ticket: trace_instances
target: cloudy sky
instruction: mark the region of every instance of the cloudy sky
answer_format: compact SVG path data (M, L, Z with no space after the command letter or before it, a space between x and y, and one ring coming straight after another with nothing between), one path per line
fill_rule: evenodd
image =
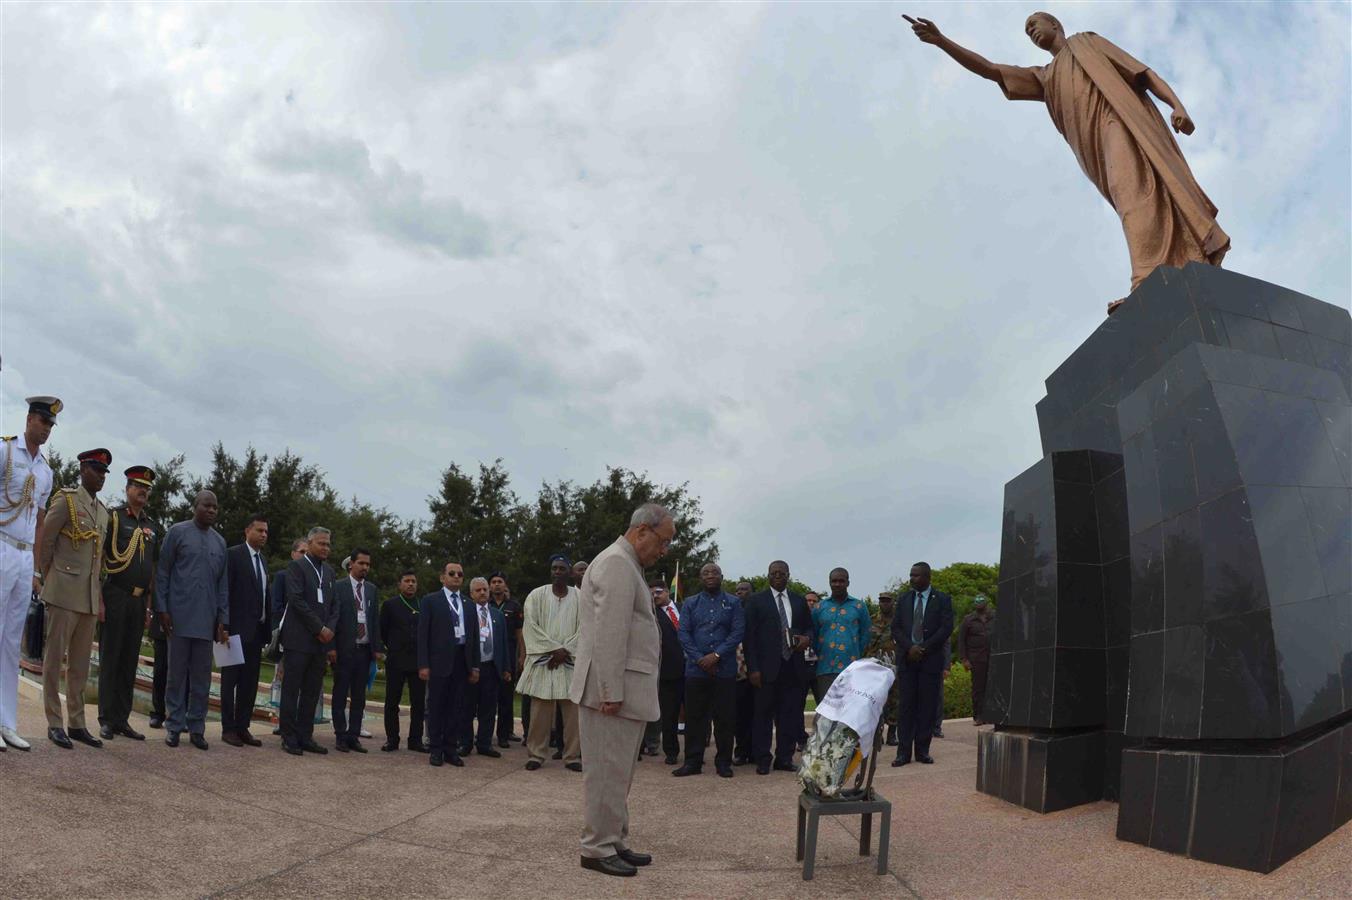
M199 472L214 441L272 452L288 446L322 467L338 490L416 517L443 467L502 457L523 496L545 479L595 480L609 463L692 484L718 533L728 572L754 572L783 555L801 578L822 585L831 565L848 565L857 592L873 592L916 559L996 561L1003 483L1040 458L1034 411L1046 375L1101 322L1105 302L1123 294L1130 274L1120 228L1037 103L1014 103L912 36L899 14L931 16L949 35L998 61L1039 65L1047 58L1021 34L1028 4L453 4L3 5L3 428L21 428L24 395L55 392L68 404L51 446L65 453L105 444L121 465L182 452ZM1153 66L1175 88L1198 126L1183 148L1234 242L1227 267L1345 305L1349 297L1349 6L1345 4L1049 4L1070 31L1095 30Z

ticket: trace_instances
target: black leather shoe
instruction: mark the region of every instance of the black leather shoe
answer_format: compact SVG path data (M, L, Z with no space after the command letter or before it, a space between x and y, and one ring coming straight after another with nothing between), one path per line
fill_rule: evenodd
M283 749L287 754L299 756L303 754L303 750L299 745L291 743L283 742Z
M158 715L152 714L149 718L148 724L151 729L159 729L163 727L164 717Z
M926 764L933 764L935 761L933 757L929 755L916 754L916 759L919 763Z
M193 733L190 736L190 744L197 749L205 751L209 746L203 734Z
M637 852L630 849L621 849L618 854L621 859L633 866L640 867L650 865L652 861L652 855L645 853Z
M432 751L429 757L429 763L431 766L440 767L444 765L444 753L441 751Z
M563 757L563 751L560 747L560 749L556 750L552 757L555 760L561 760Z
M95 748L102 748L103 742L84 728L79 729L71 729L67 732L68 736L71 740L79 742Z
M428 746L420 740L416 741L411 740L408 745L408 750L415 752L427 753L429 750Z
M47 733L48 739L63 749L72 749L73 745L63 728L49 728Z
M679 760L678 756L675 754L670 754L665 757L664 761L666 765L674 765L678 764Z
M493 758L501 758L502 756L501 752L491 747L486 748L481 748L477 749L477 753L482 756Z
M752 760L748 757L744 756L738 756L733 758L733 766L743 766L751 764Z
M382 752L393 752L399 750L399 742L387 741L381 747Z
M692 765L691 763L686 763L672 772L673 776L678 777L683 777L697 775L701 774L702 770L701 766Z
M145 741L145 735L135 730L128 723L123 723L115 729L116 733L120 735L134 740L141 741Z
M798 767L791 763L776 761L773 765L774 771L798 772Z
M892 763L892 767L900 767L909 764L911 761L909 757L898 756Z
M363 754L368 753L367 748L360 744L359 740L351 737L348 742L348 748L354 752Z
M761 775L768 775L771 769L770 765L762 763L757 765L756 774Z
M945 736L941 728L933 732L932 735L935 738L944 739Z
M722 765L720 766L716 766L718 776L725 778L731 778L735 776L732 768L730 765Z
M241 748L245 745L242 737L237 733L233 731L223 731L221 737L222 742L228 745Z
M629 877L637 874L637 868L623 859L619 854L600 859L596 859L585 857L581 857L581 867L587 869L599 872L606 875L624 877Z
M349 747L345 738L339 737L335 742L335 749L339 752L345 753L349 752Z
M529 760L525 765L525 769L529 771L535 771L540 769L542 764L537 760Z
M497 742L497 746L502 749L508 749L510 746L510 740L504 739L499 739Z
M462 745L456 749L456 754L463 758L472 754L474 749L472 745Z
M167 732L165 738L165 744L170 747L177 748L180 743L180 734L176 732Z
M244 745L257 747L262 745L262 742L251 734L247 729L236 733Z
M315 742L313 739L307 739L300 742L300 747L304 752L322 755L326 755L328 750Z
M464 767L465 764L463 758L458 754L448 754L446 757L446 761L449 765L457 767Z
M565 767L567 770L579 773L583 771L582 763L578 761L566 763Z
M110 725L104 724L100 726L100 736L102 740L109 741L113 740L116 735L115 731Z

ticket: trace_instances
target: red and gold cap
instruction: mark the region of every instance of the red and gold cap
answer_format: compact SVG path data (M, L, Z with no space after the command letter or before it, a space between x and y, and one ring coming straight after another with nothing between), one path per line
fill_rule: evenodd
M89 465L101 471L106 472L112 460L112 456L109 450L105 448L98 448L81 452L77 458L82 465Z
M136 483L147 487L151 487L156 477L155 473L150 467L139 465L126 469L124 473L128 480L128 483Z

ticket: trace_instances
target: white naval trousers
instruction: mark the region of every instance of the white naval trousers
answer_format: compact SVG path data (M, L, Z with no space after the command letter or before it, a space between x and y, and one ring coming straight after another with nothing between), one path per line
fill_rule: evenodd
M34 566L33 551L19 549L0 540L0 726L17 730L17 706L20 648L32 592Z

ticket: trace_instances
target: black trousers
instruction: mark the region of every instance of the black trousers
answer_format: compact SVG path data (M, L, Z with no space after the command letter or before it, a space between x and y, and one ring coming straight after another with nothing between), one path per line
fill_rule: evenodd
M730 677L724 678L692 677L685 679L685 707L686 711L685 760L687 765L702 767L712 719L715 747L715 765L730 766L732 762L735 719L735 680Z
M168 668L168 642L166 638L158 638L153 641L152 710L154 715L162 720L166 718L166 692Z
M281 694L280 725L283 741L294 746L313 739L315 714L323 688L323 679L327 660L325 652L314 653L290 650L284 650Z
M752 758L752 733L754 717L754 690L751 686L749 679L735 682L734 694L735 698L734 754L738 757Z
M797 743L804 730L804 704L806 696L806 685L790 673L787 663L781 671L779 678L772 682L763 682L762 687L754 691L755 707L752 736L753 759L759 764L768 764L771 760L771 731L775 733L774 761L791 764Z
M656 749L660 738L661 751L667 756L676 756L680 753L679 730L679 722L682 706L685 700L685 678L660 679L658 683L658 692L660 717L653 730L649 744Z
M529 728L531 708L531 696L522 694L521 700L522 735L524 739L529 733Z
M480 662L479 681L475 684L466 684L466 695L459 734L460 748L465 751L472 742L478 750L492 749L495 732L499 689L508 687L502 684L495 662ZM474 726L476 718L478 722L477 735Z
M227 667L221 670L221 726L223 732L235 731L240 732L249 730L256 702L261 665L262 644L254 639L242 644L244 659L243 664Z
M127 724L132 708L137 666L145 622L145 597L133 597L121 588L109 583L104 585L105 619L99 629L98 718L100 724L112 727Z
M429 750L442 752L448 755L459 753L464 706L466 701L467 673L462 666L458 666L450 675L432 675L427 682L427 738Z
M384 724L387 741L397 747L400 741L400 726L399 705L407 683L410 706L409 745L422 742L424 727L426 684L420 679L416 668L404 668L387 665L386 682L386 696L384 708Z
M941 671L939 681L936 687L935 708L934 716L932 720L932 734L938 736L942 731L942 726L944 718L944 688L945 680Z
M339 656L335 669L331 705L331 715L336 737L354 739L359 738L366 704L366 690L372 658L371 646L358 644L352 651Z
M942 671L923 671L919 665L902 662L898 667L898 758L912 759L912 748L915 756L929 754L939 692L942 682Z
M515 693L513 683L500 681L498 685L496 723L496 734L499 742L508 741L514 735L514 722L515 718L513 704Z
M971 694L974 719L979 722L984 721L983 711L988 672L988 658L970 658L969 662L971 666Z

